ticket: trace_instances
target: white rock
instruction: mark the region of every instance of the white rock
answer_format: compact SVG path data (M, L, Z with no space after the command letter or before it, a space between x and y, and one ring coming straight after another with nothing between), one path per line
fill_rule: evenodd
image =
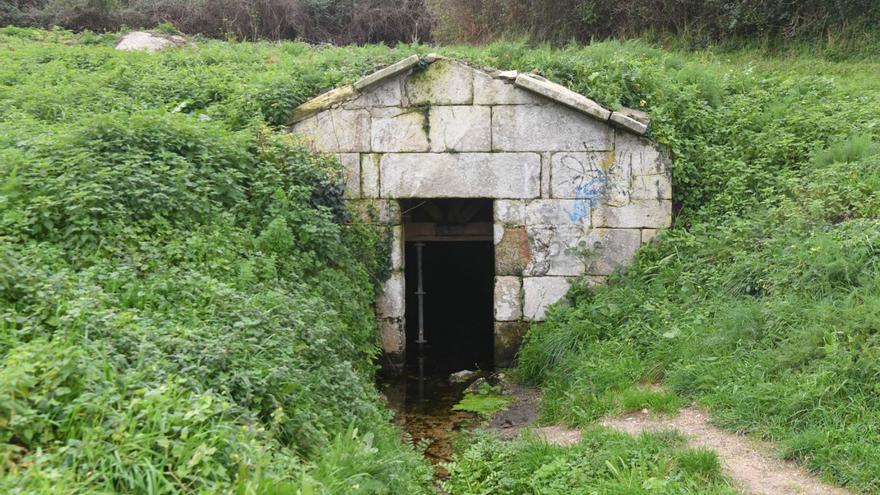
M522 285L520 277L512 276L500 276L495 278L494 301L494 313L496 321L516 321L522 319L522 314L521 289Z
M143 50L149 52L154 52L162 49L185 44L186 40L184 37L175 35L160 35L147 32L137 31L125 34L116 45L116 49L126 51Z
M647 131L647 125L622 113L617 112L613 112L610 117L610 122L622 128L640 135L644 135Z
M541 321L545 320L547 308L552 304L557 302L564 297L568 290L570 285L569 279L562 277L527 277L523 279L524 302L523 311L524 319L528 321Z
M614 154L609 152L563 152L553 154L551 158L551 187L553 199L575 199L587 201L591 207L597 206L606 196L610 180L607 171L614 164Z
M469 151L491 151L491 116L489 107L475 106L431 106L429 112L429 125L430 147L433 152L454 151L462 152Z
M577 200L540 199L527 202L525 208L525 225L543 225L550 224L562 226L575 226L587 230L591 225L591 207L589 202Z
M540 157L533 153L400 153L383 155L381 161L381 196L387 198L442 197L463 198L533 198L539 195L540 167Z
M391 259L391 271L400 271L404 269L404 258L405 260L404 252L405 246L404 248L403 225L396 225L391 228L391 251L390 255Z
M632 177L632 184L631 195L632 199L672 199L672 191L671 178L667 175L643 175Z
M668 175L669 171L658 147L647 140L625 131L617 131L615 144L616 162L621 166L629 167L633 176L648 175Z
M374 108L370 110L371 120L371 147L374 152L411 152L428 151L429 147L428 137L426 131L427 125L426 112L421 109Z
M613 146L613 130L607 125L562 105L499 105L492 108L492 131L493 149L500 151L593 151L610 150Z

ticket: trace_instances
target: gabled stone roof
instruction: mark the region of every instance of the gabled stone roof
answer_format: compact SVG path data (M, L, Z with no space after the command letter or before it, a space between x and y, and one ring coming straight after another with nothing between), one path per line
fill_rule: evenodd
M491 78L506 80L516 86L571 108L597 120L605 122L638 135L643 135L647 132L649 120L646 114L635 110L625 109L614 111L606 108L595 101L569 89L535 74L512 71L500 71L490 72L482 71ZM295 124L322 111L339 105L355 98L369 88L381 82L409 71L417 65L427 65L444 58L433 53L423 57L414 54L396 63L375 72L351 84L337 88L322 94L302 104L293 110L289 124Z

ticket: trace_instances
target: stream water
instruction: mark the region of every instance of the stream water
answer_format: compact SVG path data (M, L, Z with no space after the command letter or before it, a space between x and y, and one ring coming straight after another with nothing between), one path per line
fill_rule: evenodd
M444 373L436 372L419 374L417 370L409 369L402 373L379 373L378 387L387 399L389 405L395 413L395 423L413 438L416 444L425 447L424 455L435 465L439 477L445 476L445 472L439 464L451 460L453 442L458 432L475 424L476 416L471 413L451 410L453 406L460 401L468 383L450 383L448 371Z

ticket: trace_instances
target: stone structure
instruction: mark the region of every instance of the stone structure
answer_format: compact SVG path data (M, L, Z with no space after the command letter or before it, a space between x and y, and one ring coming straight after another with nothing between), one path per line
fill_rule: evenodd
M490 198L494 200L495 286L495 364L508 365L530 321L543 321L548 306L564 296L573 278L585 276L598 284L617 267L629 262L638 248L671 223L671 173L668 161L656 146L643 138L649 122L636 111L611 111L591 100L534 74L484 71L453 60L431 55L423 58L414 55L350 85L330 91L298 107L292 116L293 131L307 136L317 150L336 154L346 173L347 195L361 221L383 224L393 231L392 273L377 304L382 346L387 355L401 356L405 349L404 318L403 234L399 198Z

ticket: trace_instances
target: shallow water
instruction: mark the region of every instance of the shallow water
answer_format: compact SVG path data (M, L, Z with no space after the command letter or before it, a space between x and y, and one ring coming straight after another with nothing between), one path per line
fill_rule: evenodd
M378 382L379 389L387 399L389 405L395 413L395 423L413 438L416 444L425 447L424 456L437 466L438 476L444 476L445 472L438 464L451 460L453 442L458 432L468 428L475 424L477 418L473 413L453 411L452 407L461 400L468 383L450 383L448 373L424 373L420 376L417 370L408 370L402 373L381 373Z

